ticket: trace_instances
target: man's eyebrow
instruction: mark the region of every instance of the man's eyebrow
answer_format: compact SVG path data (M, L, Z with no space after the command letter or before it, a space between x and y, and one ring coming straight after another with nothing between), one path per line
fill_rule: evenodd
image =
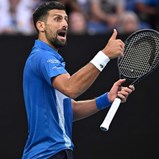
M56 13L51 16L55 17L53 16L59 16L63 17L64 16L60 14L56 14ZM64 17L68 17L66 14Z

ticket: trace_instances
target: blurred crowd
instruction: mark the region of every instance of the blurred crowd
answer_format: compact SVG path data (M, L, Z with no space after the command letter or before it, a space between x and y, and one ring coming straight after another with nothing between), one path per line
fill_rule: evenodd
M121 33L130 33L140 29L150 28L151 29L159 30L159 0L58 0L65 4L69 18L69 34L89 34L91 35L107 33L108 32L115 28ZM0 0L0 34L17 34L30 35L35 34L35 31L32 20L32 12L37 6L44 1L50 1L48 0Z

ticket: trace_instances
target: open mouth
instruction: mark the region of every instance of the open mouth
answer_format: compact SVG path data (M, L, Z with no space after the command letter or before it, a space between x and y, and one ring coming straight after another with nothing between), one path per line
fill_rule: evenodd
M67 32L62 31L64 32L59 32L58 35L64 37L65 37L66 33Z
M58 37L61 39L66 39L66 31L62 30L64 31L59 31L58 33Z

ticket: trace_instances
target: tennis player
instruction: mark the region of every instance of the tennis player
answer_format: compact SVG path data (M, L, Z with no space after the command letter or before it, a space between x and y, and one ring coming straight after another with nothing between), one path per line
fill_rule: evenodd
M85 118L93 114L110 106L117 95L121 98L122 102L125 102L128 96L135 90L134 86L124 87L119 91L119 87L126 79L121 79L114 83L111 90L94 99L79 101L75 101L75 99L90 87L105 67L110 60L123 55L124 45L120 39L116 39L117 33L115 29L106 46L100 51L96 55L91 61L78 71L72 75L69 74L65 68L65 64L64 60L58 51L61 47L65 46L67 40L68 22L68 17L66 13L64 5L55 1L48 1L50 2L45 2L38 7L33 14L33 19L36 30L37 28L38 37L35 41L34 45L24 67L23 82L23 90L28 122L28 136L23 154L22 159L73 159L73 151L74 145L72 141L72 125L73 121Z

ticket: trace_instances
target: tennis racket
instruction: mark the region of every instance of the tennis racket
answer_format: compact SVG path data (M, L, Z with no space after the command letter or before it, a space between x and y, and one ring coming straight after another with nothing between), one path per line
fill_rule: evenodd
M145 78L147 77L158 68L159 64L159 34L156 30L150 29L141 29L131 34L125 41L125 46L124 55L123 57L119 57L117 61L119 76L119 78L125 78L128 83L134 85L140 82ZM108 131L110 125L120 105L121 101L121 99L117 97L112 104L104 119L102 124L100 126L101 130L106 131Z

